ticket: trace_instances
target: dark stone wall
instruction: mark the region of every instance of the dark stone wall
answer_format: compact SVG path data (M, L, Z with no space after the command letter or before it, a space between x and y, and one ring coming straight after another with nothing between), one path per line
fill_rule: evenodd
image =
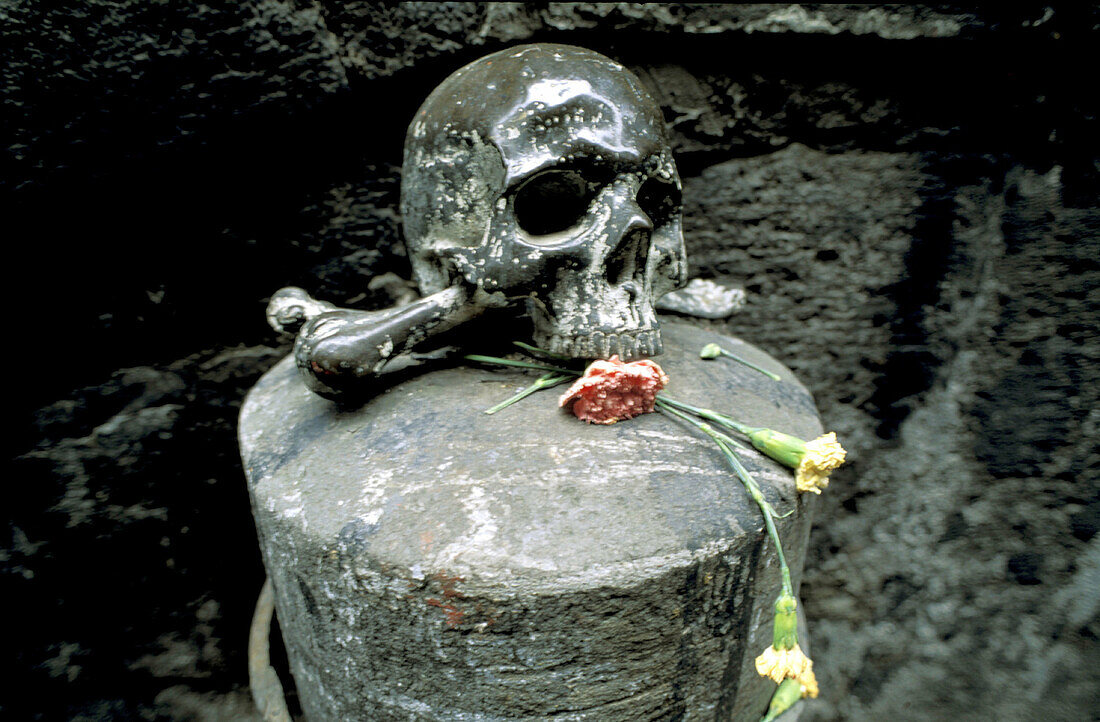
M853 459L824 496L802 588L823 695L809 706L809 719L1087 719L1100 705L1100 523L1097 305L1100 301L1097 102L1089 76L1100 16L1096 6L687 5L298 2L10 1L0 3L0 211L17 293L9 304L14 465L7 475L1 590L10 610L0 709L13 719L248 719L245 643L249 618L263 575L235 443L235 416L246 389L284 353L262 320L267 296L282 285L300 284L324 299L367 308L388 305L401 283L368 283L384 273L408 279L396 205L403 131L426 92L460 65L509 44L548 40L586 46L619 59L638 73L666 110L685 184L686 236L693 274L745 286L750 304L721 328L759 345L795 369L815 394L827 424L844 438Z

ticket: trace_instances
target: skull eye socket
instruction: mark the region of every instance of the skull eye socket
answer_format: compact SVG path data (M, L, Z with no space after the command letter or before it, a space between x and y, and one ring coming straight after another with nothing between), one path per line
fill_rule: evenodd
M578 172L566 170L551 170L542 173L524 183L518 190L514 199L514 210L518 225L531 236L543 236L558 233L574 227L587 212L594 195L594 188Z
M671 220L680 210L680 193L675 184L658 177L650 177L644 183L639 191L637 198L638 204L649 217L655 226L659 226Z

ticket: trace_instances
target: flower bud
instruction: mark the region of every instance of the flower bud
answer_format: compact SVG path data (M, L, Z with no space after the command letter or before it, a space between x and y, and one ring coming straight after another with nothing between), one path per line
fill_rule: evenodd
M722 348L716 343L709 343L702 348L699 354L700 358L705 359L715 359L722 355Z
M770 722L776 719L791 707L803 696L803 686L798 680L787 678L780 683L770 702L767 713L761 722Z

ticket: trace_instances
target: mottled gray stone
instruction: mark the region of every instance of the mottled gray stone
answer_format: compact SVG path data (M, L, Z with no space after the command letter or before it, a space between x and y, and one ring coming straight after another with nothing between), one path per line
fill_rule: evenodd
M658 310L715 320L724 319L734 314L744 306L746 297L743 289L725 287L713 281L697 278L691 280L685 288L667 294L660 298L655 305Z
M539 7L530 3L490 3L481 34L511 40L547 25L560 30L606 28L669 32L673 30L691 34L732 33L826 34L875 35L887 39L939 38L990 31L990 20L972 12L952 12L950 8L923 6L889 6L769 4L696 3L588 3L558 2Z
M758 511L711 442L658 413L608 427L586 425L556 407L556 393L539 394L490 417L481 412L531 380L520 371L463 367L430 373L396 387L357 410L341 410L307 391L286 359L257 384L242 409L240 437L261 544L277 595L278 612L304 711L314 720L505 720L753 719L762 712L775 686L755 673L752 659L770 643L771 606L779 587L778 567ZM672 379L667 391L673 398L726 410L746 419L810 438L821 431L809 394L778 362L737 340L679 323L666 323L667 352L659 359ZM809 529L809 500L797 500L791 473L753 452L746 462L779 512L795 511L779 525L797 577ZM733 362L699 360L698 349L715 340L784 376L780 384Z

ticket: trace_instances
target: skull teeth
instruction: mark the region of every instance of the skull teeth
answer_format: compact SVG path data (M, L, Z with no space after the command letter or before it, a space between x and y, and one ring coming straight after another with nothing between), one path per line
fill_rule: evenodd
M618 355L624 360L660 354L663 350L660 330L649 330L614 333L593 332L589 334L570 337L554 335L549 339L548 350L554 353L566 355L575 358L607 358L613 355Z

